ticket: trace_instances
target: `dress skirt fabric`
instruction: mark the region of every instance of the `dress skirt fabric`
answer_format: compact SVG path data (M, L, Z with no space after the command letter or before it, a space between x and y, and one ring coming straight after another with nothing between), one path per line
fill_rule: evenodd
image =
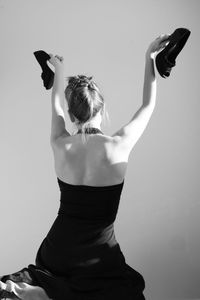
M41 243L36 255L35 264L31 264L16 273L5 275L0 278L0 289L3 293L3 285L11 281L16 284L13 288L13 297L19 296L15 299L31 300L35 298L23 298L23 289L21 288L22 293L17 293L17 286L21 283L26 283L26 287L32 286L32 293L37 293L37 300L46 300L50 299L57 300L109 300L113 299L128 300L145 300L143 293L145 287L145 283L142 275L126 263L125 258L115 237L114 226L124 181L120 184L109 186L98 186L74 185L69 184L57 178L61 193L59 211L55 220L46 236ZM1 295L0 299L4 299Z

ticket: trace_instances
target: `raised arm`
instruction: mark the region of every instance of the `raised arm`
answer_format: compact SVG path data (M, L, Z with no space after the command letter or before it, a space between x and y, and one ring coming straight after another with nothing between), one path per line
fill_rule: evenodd
M161 35L152 42L148 48L145 54L145 72L144 76L143 95L143 100L142 107L150 107L154 108L155 104L156 97L157 85L155 73L155 65L154 67L155 59L156 55L166 46L168 42L167 39L169 35Z
M134 115L128 123L126 124L118 131L112 136L116 138L116 145L128 155L144 131L149 121L155 107L156 99L157 84L156 80L155 71L154 60L157 53L161 51L166 44L166 40L169 35L162 35L152 42L148 48L145 54L145 71L144 76L143 95L143 99L142 104L138 111Z
M55 67L55 71L54 80L51 98L52 108L52 115L51 130L51 134L50 138L51 144L55 142L58 138L63 136L64 135L71 135L66 131L65 126L64 104L64 67L63 58L58 56L54 56L51 54L49 55L51 56L50 63Z

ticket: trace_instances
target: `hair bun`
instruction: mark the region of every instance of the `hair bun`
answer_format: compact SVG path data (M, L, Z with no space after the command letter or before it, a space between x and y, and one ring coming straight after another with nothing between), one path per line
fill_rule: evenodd
M78 75L76 76L70 77L69 80L68 85L69 83L70 88L74 89L73 90L77 88L78 87L85 87L90 88L88 89L94 88L92 80L93 76L90 76L88 77L84 75Z

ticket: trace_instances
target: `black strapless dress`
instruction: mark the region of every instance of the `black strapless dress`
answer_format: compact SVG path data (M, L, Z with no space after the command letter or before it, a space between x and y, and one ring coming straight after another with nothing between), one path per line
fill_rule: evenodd
M38 250L35 261L35 265L31 264L27 267L16 273L2 276L0 281L5 282L9 279L15 282L23 281L21 276L24 270L28 271L29 279L25 278L24 282L42 287L50 298L54 300L109 300L113 299L126 300L145 300L143 293L145 286L143 276L126 263L125 258L115 237L114 226L124 181L119 184L107 186L98 186L76 185L68 184L57 178L61 193L60 204L57 216L47 235L42 242Z

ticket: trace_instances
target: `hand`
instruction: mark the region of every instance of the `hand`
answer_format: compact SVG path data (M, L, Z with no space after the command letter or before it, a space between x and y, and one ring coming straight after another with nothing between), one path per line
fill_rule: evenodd
M166 34L162 34L154 40L149 46L146 52L146 56L148 56L152 58L155 58L156 55L164 49L167 45L168 43L169 45L169 39L168 39L170 35Z
M64 62L63 64L64 59L63 57L56 55L54 56L53 54L49 54L49 55L51 58L50 57L49 61L56 69L57 65L58 67L63 66L64 66Z

